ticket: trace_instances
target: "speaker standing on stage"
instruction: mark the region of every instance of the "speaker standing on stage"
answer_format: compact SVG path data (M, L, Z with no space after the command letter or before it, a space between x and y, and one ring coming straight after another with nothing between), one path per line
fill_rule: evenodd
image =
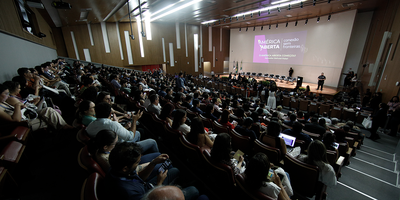
M292 67L290 67L289 73L289 77L292 77L293 71Z
M323 86L325 79L326 81L326 76L325 78L323 71L320 76L318 78L318 85L317 89L318 91L321 85L321 92L323 90Z

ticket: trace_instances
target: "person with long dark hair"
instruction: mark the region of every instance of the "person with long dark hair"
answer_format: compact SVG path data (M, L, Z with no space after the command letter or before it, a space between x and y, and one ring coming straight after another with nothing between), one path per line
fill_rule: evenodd
M80 123L86 126L88 126L91 122L96 120L97 119L95 116L95 104L91 101L87 100L83 100L79 105L79 109L78 109L76 118L78 121Z
M267 179L271 166L270 162L267 156L263 153L259 152L251 158L246 166L245 175L245 182L248 187L253 189L257 189L263 193L274 199L283 200L289 200L290 198L286 190L287 188L292 192L290 184L289 183L290 188L283 186L282 181L275 171L271 180Z
M232 152L231 143L231 136L228 135L230 134L225 133L221 133L216 136L213 147L211 151L211 159L215 162L220 162L227 165L231 167L235 175L240 173L240 171L244 159L243 156L240 156L237 165L234 164L231 158L231 150Z
M208 134L209 133L206 133L202 122L199 117L195 117L191 122L191 127L190 131L187 135L187 137L188 141L199 146L200 148L206 146L210 148L214 147L213 146L213 142L210 138Z
M171 127L174 129L181 131L184 134L186 134L190 132L191 130L191 128L186 124L185 123L187 119L187 116L186 111L182 110L183 109L179 109L175 111L174 119Z

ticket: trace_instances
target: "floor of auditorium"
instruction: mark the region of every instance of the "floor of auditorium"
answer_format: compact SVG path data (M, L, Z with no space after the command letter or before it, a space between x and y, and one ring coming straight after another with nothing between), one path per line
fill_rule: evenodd
M84 146L75 139L76 131L68 131L54 133L47 135L33 135L17 170L13 172L20 185L19 194L19 198L8 198L25 200L32 199L80 199L80 193L83 182L90 174L78 165L77 158L78 152ZM377 199L381 200L400 199L399 178L399 172L395 170L397 166L397 161L395 161L396 149L399 142L399 138L391 137L380 133L381 139L375 142L368 139L364 139L364 145L357 151L357 155L351 158L351 164L342 168L342 176L339 180L337 185L327 190L329 200L358 199ZM178 159L171 156L175 166L179 168L181 172L181 178L180 183L185 185L194 185L199 189L201 193L206 194L212 199L225 199L215 193L216 190L208 188L201 180ZM165 152L169 151L163 144L159 144L160 151ZM366 130L362 130L368 137L370 133Z

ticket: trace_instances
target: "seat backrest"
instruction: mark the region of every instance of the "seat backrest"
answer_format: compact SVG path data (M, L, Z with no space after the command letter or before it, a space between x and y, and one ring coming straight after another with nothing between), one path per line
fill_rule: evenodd
M188 109L186 110L187 116L188 118L192 120L193 118L198 116L198 114Z
M319 114L322 115L325 111L329 116L330 106L332 105L326 104L320 104Z
M234 173L232 168L228 165L219 162L217 163L213 161L212 161L210 152L206 150L205 150L203 151L202 152L203 157L205 160L207 165L209 166L211 175L212 175L217 182L224 183L224 185L221 185L227 187L234 186L235 182Z
M316 102L310 101L309 112L316 112L317 114L319 106Z
M179 147L181 151L179 152L182 152L192 165L200 168L201 163L202 159L202 151L207 149L207 151L210 151L210 148L200 148L199 146L188 141L185 135L182 135L179 139L180 143Z
M78 155L78 163L81 167L90 172L96 172L100 174L101 176L105 177L106 174L105 173L101 167L93 158L91 153L89 152L88 147L86 144L79 152Z
M338 107L333 107L331 111L330 117L333 118L339 118L337 119L341 120L342 110L342 108Z
M311 165L303 162L293 157L288 154L287 153L284 159L285 167L285 171L289 173L290 175L291 183L292 187L295 192L305 196L308 197L313 197L317 192L318 179L319 175L319 170L317 166Z
M81 143L86 145L90 140L91 138L89 137L85 128L81 128L77 133L76 138L80 143L81 141Z
M309 101L305 100L300 100L299 110L304 111L308 111L308 107Z
M203 126L209 128L213 128L213 126L211 121L212 120L205 117L200 114L199 113L200 118L203 123Z
M327 157L328 161L331 166L335 166L338 156L338 153L337 155L336 151L331 150L327 150Z
M98 173L94 172L84 181L81 192L81 200L101 200L106 198L102 198L101 192L99 191L102 191L103 180L104 178Z
M279 149L269 146L261 142L261 141L257 139L254 141L253 152L256 153L261 152L267 155L271 163L275 163L273 164L278 165L281 160L281 156L280 158L281 153Z
M341 156L345 156L349 148L349 144L347 142L345 143L339 143L338 152L339 150L339 155Z
M347 121L353 121L353 123L356 119L356 112L346 111L348 110L343 110L343 119Z
M290 98L286 96L283 96L283 106L288 107L290 106Z
M272 198L258 190L258 189L251 188L246 185L245 180L245 174L237 174L235 177L236 183L239 188L249 197L245 199L263 200L273 200L273 198Z
M229 133L229 131L228 127L226 127L222 125L216 121L213 121L212 124L213 124L213 128L215 133Z
M238 150L239 149L244 152L248 154L249 154L251 149L252 143L252 142L249 136L244 136L240 134L236 131L232 129L229 133L231 137L232 147L234 150Z

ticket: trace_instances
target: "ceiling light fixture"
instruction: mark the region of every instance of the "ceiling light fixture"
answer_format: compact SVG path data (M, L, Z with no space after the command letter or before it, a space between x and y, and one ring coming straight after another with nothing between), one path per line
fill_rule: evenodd
M291 10L291 5L289 3L288 8L288 10Z
M239 32L241 32L241 28L239 28Z
M236 20L238 21L238 16L236 16Z
M291 0L279 0L281 1L276 1L271 3L271 5L273 5L283 3Z
M278 29L278 24L276 24L276 29Z
M261 30L263 30L263 26L262 25Z
M305 24L306 26L308 22L308 19L306 19Z
M329 22L331 18L331 14L329 14L327 22L328 20Z
M158 19L162 18L173 13L177 13L176 12L190 6L194 4L203 1L201 0L193 0L189 2L174 9L170 10L169 11L157 16L156 17L151 19L150 21L154 21ZM152 16L156 14L155 13L153 14L152 15ZM165 8L164 9L165 11Z
M330 1L332 0L328 0L328 3L332 2Z
M278 12L281 12L280 7L277 8Z
M261 14L261 11L258 11L258 16L262 15Z
M230 19L230 22L232 22L232 17L228 18Z
M253 18L253 13L250 14L251 18Z
M320 19L320 17L317 18L317 23L319 23Z
M256 27L254 25L253 31L255 31Z
M248 27L246 27L246 33L248 31Z
M245 15L243 15L243 20L245 20Z
M305 0L292 0L294 1L278 4L280 5L274 5L270 6L255 10L248 11L243 13L239 13L233 16L236 17L234 16L250 15L252 13L259 12L259 11L261 12L271 10L277 9L281 7L285 7L289 5L290 4L291 6L297 4L298 4L304 1Z
M268 16L270 14L270 10L268 10Z
M200 24L207 24L215 22L217 20L211 20L203 22Z
M221 24L221 20L218 20L219 24Z
M269 26L269 29L271 29L271 23Z
M224 23L226 23L226 19L225 18L223 19Z
M298 22L296 19L295 26L297 26Z
M286 27L288 27L288 21L286 24Z
M317 5L316 4L316 0L313 0L313 6Z
M303 8L303 2L301 2L300 5L301 8Z

